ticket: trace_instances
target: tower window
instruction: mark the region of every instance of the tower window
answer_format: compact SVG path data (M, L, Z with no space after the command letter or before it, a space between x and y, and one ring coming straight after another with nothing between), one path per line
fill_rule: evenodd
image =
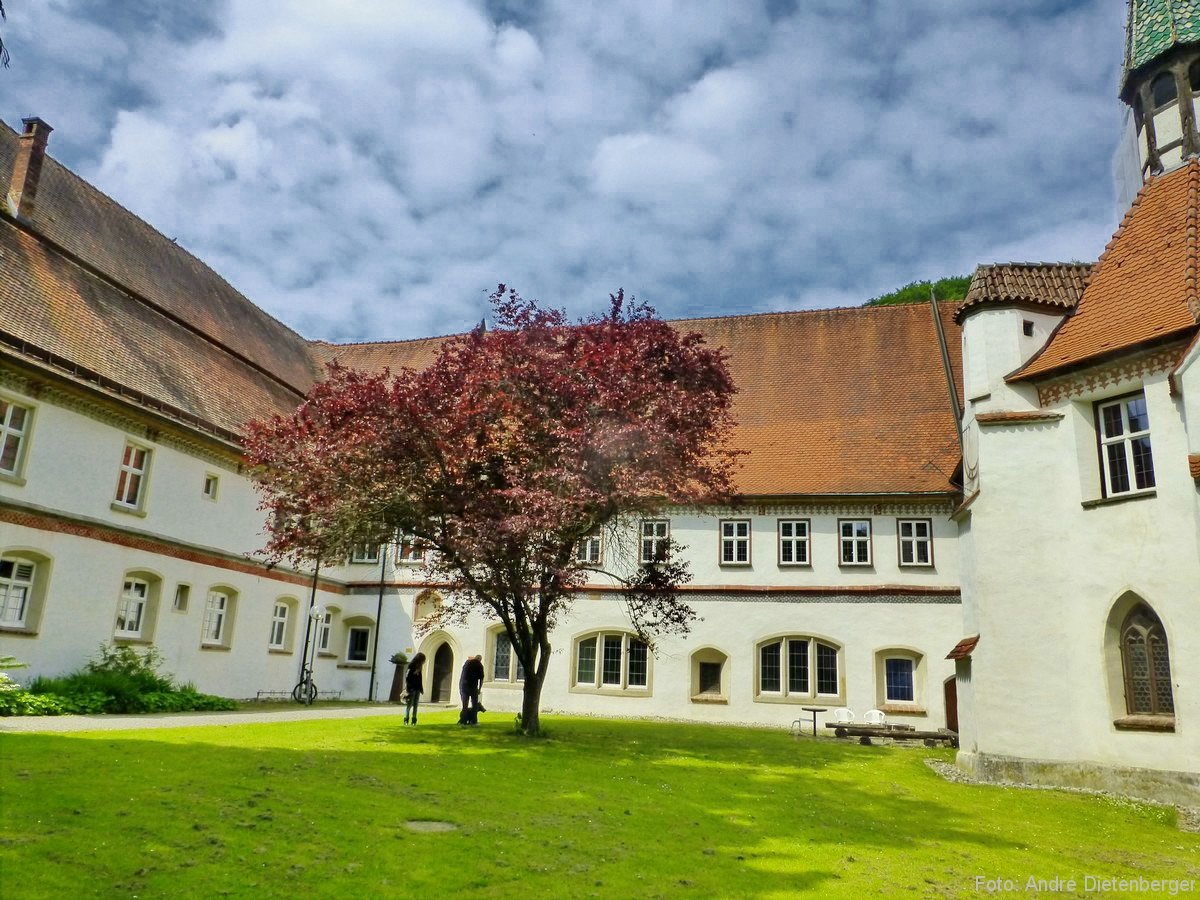
M1173 73L1169 72L1163 72L1154 78L1150 87L1153 106L1156 110L1176 99L1177 89Z

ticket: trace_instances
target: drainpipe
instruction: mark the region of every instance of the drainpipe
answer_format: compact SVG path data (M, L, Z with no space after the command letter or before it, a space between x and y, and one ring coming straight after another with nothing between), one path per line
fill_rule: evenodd
M316 596L319 574L320 560L318 556L315 565L310 594L310 602L306 619L306 631L303 651L300 662L300 670L297 677L298 682L303 680L305 668L307 667L310 642L310 637L314 624L313 612L316 607Z
M385 586L385 578L388 543L381 543L379 552L381 556L379 586L377 606L375 637L372 653L371 669L368 696L368 701L374 701L376 690L376 667L379 643L381 636L381 620L382 608Z
M955 386L946 337L940 315L932 282L930 288L930 303L935 331L941 355L944 372L947 384L951 408L954 418L956 433L960 447L960 460L964 452L964 442L962 430L962 423L963 413Z

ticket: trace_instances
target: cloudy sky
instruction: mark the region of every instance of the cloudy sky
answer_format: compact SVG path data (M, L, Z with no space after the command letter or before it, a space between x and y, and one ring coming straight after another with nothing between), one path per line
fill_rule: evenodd
M499 281L575 314L597 311L620 285L671 318L854 304L913 280L968 272L980 261L1096 258L1118 220L1111 167L1122 121L1117 95L1125 0L400 0L169 2L150 0L5 0L11 68L0 71L0 118L18 129L21 116L38 115L55 127L50 153L207 262L261 306L309 337L336 340L401 338L462 331L485 315L487 292Z

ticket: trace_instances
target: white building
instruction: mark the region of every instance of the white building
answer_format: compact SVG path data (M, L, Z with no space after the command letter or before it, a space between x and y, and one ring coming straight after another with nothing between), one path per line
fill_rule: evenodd
M1200 499L1200 304L1197 287L1200 174L1193 91L1200 92L1200 27L1186 2L1133 2L1123 96L1131 108L1146 185L1099 263L981 266L962 308L911 306L737 316L678 323L729 350L738 394L736 444L749 452L738 479L739 506L635 522L580 549L590 561L669 535L686 549L694 577L687 591L702 619L688 638L667 640L651 655L630 630L613 585L597 577L557 628L543 705L551 710L784 725L838 708L883 709L892 721L961 732L961 763L986 776L1125 787L1133 792L1200 803ZM106 641L157 647L176 677L229 697L290 690L299 676L306 636L316 643L316 683L347 698L388 695L393 651L426 651L431 700L454 700L454 678L466 655L484 652L489 709L518 710L521 673L492 623L420 636L413 626L438 601L410 547L369 548L313 574L262 564L263 519L237 447L246 420L291 411L331 359L365 370L431 360L437 339L345 345L306 341L252 305L205 265L46 155L47 124L28 118L22 134L0 127L0 358L0 651L28 662L34 675L75 669Z

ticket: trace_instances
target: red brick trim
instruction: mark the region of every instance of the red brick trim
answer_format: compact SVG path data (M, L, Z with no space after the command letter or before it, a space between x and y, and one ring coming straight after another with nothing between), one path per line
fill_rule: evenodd
M64 516L0 506L0 521L34 529L84 538L240 573L300 586L309 586L312 582L311 576L269 568L264 563L222 555L217 553L96 524L81 522ZM321 590L337 594L349 593L344 584L321 578L318 584Z

